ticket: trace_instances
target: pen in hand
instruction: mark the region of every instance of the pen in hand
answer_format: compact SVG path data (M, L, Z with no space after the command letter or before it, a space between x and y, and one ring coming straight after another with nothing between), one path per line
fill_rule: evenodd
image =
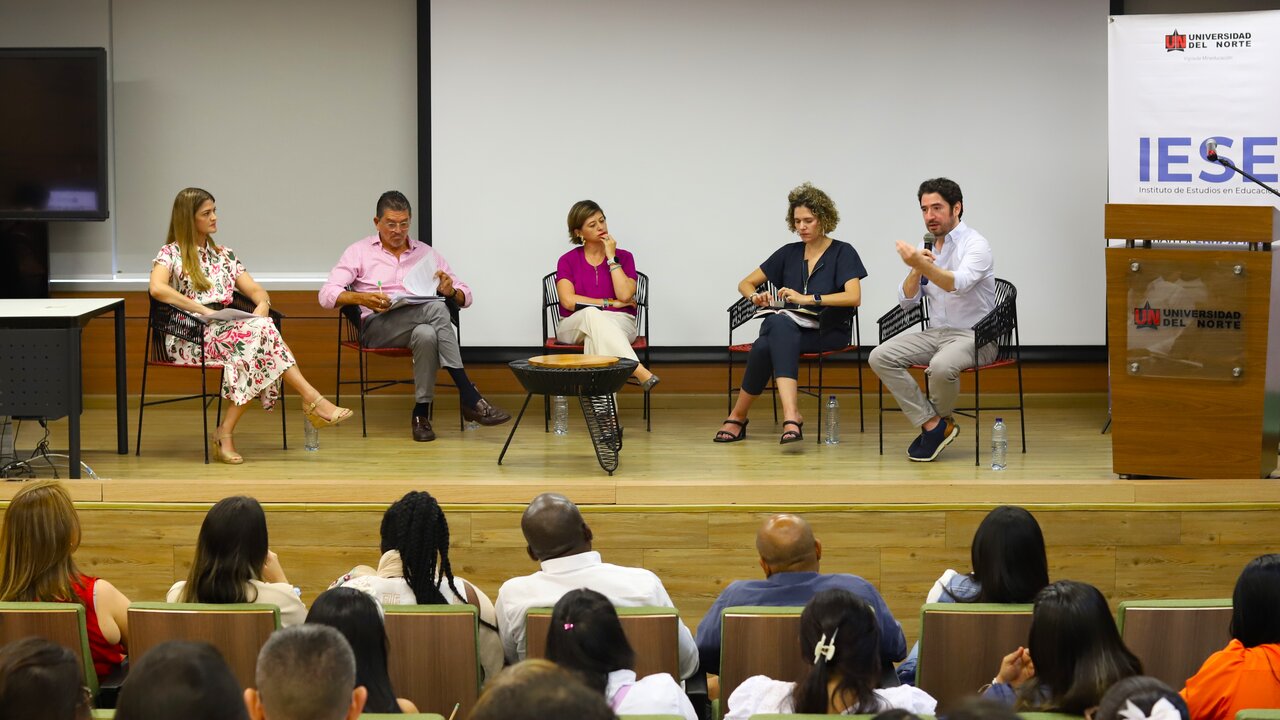
M460 702L458 702L449 716L448 720L454 720L455 717L460 707Z

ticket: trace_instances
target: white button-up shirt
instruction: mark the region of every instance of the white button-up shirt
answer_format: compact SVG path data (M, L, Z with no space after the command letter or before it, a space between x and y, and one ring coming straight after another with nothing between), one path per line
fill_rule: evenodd
M928 297L929 327L945 327L970 329L993 309L995 304L995 279L991 249L987 239L961 221L945 238L935 260L937 267L953 272L955 279L955 291L947 292L931 282L921 288ZM897 293L900 306L908 308L920 302L921 294L908 298L899 282Z
M541 563L541 570L531 575L510 579L500 587L495 605L499 631L507 661L512 664L525 658L527 652L525 617L529 609L554 606L563 595L574 589L587 588L603 594L617 607L675 607L659 578L649 570L603 563L599 552L589 551L574 555L546 560ZM680 671L683 678L697 671L698 653L692 634L681 620L678 624Z

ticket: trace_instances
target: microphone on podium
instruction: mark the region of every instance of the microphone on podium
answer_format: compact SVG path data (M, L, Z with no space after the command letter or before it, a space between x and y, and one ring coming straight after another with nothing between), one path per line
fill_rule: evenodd
M1280 191L1279 191L1245 171L1237 167L1230 159L1218 155L1216 149L1218 144L1214 138L1209 138L1205 143L1205 156L1208 161L1218 163L1240 175L1271 193L1280 197Z
M925 250L932 252L934 248L935 236L930 233L925 233L923 240ZM924 286L928 285L928 278L922 275L919 285Z

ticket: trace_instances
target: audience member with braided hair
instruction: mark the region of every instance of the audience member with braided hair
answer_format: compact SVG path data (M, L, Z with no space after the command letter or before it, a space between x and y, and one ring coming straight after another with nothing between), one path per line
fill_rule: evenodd
M1181 693L1196 720L1233 720L1239 710L1250 708L1280 708L1280 576L1280 554L1267 554L1250 561L1243 570L1234 588L1230 633L1232 638L1225 648L1211 655L1196 674L1187 680Z
M851 714L874 713L897 708L920 714L934 714L937 701L919 688L908 686L879 688L882 666L880 661L879 628L875 613L866 601L845 590L835 589L818 592L801 612L799 650L809 664L802 679L795 683L776 680L760 675L749 678L736 688L728 699L728 712L724 720L745 720L756 714L797 713L812 714Z
M603 694L616 715L669 715L682 716L689 720L697 720L697 713L681 687L670 674L657 673L638 679L635 672L635 653L624 632L615 609L607 597L595 591L583 588L569 591L554 605L547 637L547 658L580 676L588 686Z
M415 604L470 604L477 607L479 618L479 651L481 664L486 678L495 676L503 667L504 654L497 630L496 615L492 601L474 585L453 575L448 553L450 540L446 517L435 498L425 491L410 491L386 510L381 523L381 557L376 569L365 565L357 566L334 582L331 587L351 587L367 593L384 605Z
M1036 597L1027 647L1020 647L1004 657L998 673L985 695L1015 706L1016 711L1051 712L1079 715L1096 706L1109 688L1123 678L1142 674L1141 662L1123 643L1104 597L1098 589L1086 583L1064 580L1047 585Z

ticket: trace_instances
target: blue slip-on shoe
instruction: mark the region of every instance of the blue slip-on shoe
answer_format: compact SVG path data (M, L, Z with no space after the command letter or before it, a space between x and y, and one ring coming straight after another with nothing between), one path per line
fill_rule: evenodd
M908 451L909 460L919 462L929 462L934 460L946 446L950 444L959 434L958 425L943 417L933 430L924 431L918 439L920 444L913 444Z

